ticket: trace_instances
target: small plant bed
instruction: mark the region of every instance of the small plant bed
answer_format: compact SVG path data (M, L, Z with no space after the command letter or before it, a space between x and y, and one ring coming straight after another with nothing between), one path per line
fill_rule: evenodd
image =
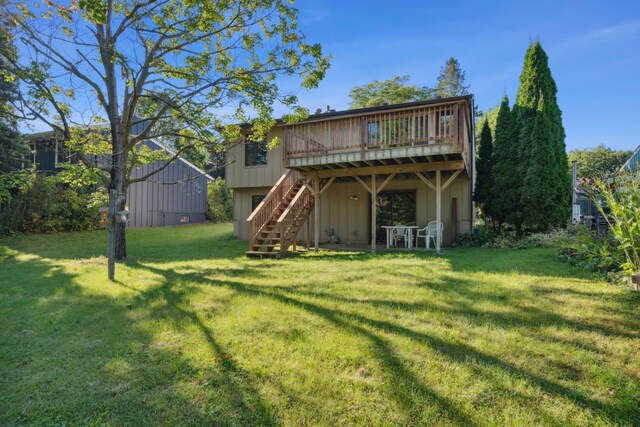
M103 231L17 237L0 241L0 425L534 425L640 425L640 319L637 315L640 296L625 287L612 285L566 263L558 262L554 248L508 249L456 248L439 255L426 252L389 252L378 255L356 252L312 252L278 260L245 258L246 242L233 241L230 224L212 224L129 231L131 259L118 267L117 283L106 282Z

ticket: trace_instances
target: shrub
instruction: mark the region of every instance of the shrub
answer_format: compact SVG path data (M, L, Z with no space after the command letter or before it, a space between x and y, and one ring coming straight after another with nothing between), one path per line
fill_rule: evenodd
M211 221L218 222L228 222L232 220L233 216L233 205L232 192L227 188L223 179L218 178L214 182L210 182L208 186L208 209L207 216Z
M458 245L465 247L478 247L483 246L497 237L497 233L488 228L483 226L480 226L475 228L473 233L469 234L460 234L458 237Z
M514 236L502 235L483 227L479 227L473 235L464 235L459 238L461 246L478 246L490 248L503 248L522 249L544 247L557 247L575 241L574 236L576 232L574 228L553 230L546 233L534 233L527 235L521 239L518 239Z
M633 173L622 174L617 177L614 186L602 181L596 183L598 194L598 208L607 220L612 235L619 245L619 249L625 256L619 267L629 274L640 274L640 172ZM608 207L609 213L604 213L603 204Z
M588 231L577 235L576 241L568 243L558 249L558 256L562 259L574 265L587 269L604 273L616 272L620 270L621 266L624 261L624 255L621 250L614 237L608 232L600 234Z
M21 178L15 181L7 190L8 197L0 210L0 234L31 233L45 233L63 231L71 231L90 230L99 228L98 217L98 206L92 202L93 193L87 188L81 189L71 188L54 177L47 177L34 172L21 173Z

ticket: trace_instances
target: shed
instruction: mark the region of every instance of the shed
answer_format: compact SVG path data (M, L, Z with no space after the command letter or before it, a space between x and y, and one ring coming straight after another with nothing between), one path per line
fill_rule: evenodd
M213 178L184 158L180 157L147 180L130 185L127 194L127 201L130 213L129 228L167 226L202 222L206 220L207 208L207 185ZM132 172L132 178L144 175L162 166L163 162L157 162L139 167ZM152 149L170 151L167 147L155 140L151 139L141 142Z
M215 179L182 157L178 157L176 160L145 181L131 184L127 193L127 200L130 216L128 226L136 228L166 226L202 222L206 220L208 206L207 189L208 182ZM66 148L63 142L55 137L54 132L50 131L30 135L31 161L36 170L44 173L53 174L61 172L63 163L78 161ZM132 170L132 178L142 176L162 166L163 162L157 162ZM153 150L172 151L167 147L153 138L140 142Z

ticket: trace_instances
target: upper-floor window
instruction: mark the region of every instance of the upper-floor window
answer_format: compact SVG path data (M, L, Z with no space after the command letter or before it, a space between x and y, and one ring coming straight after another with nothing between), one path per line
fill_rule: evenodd
M31 161L31 167L36 170L37 162L37 146L35 142L29 144L30 151L31 155L30 157Z
M63 141L55 141L55 163L56 167L64 163L68 163L70 160L70 154L69 150L65 148L65 145Z
M267 146L266 141L261 141L257 142L251 141L245 141L245 166L250 166L267 165L268 157L268 150Z

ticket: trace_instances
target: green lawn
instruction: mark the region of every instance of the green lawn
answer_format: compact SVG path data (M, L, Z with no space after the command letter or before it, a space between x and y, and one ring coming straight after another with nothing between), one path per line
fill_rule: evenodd
M554 250L454 249L439 256L429 253L322 253L294 256L281 260L259 260L242 257L247 244L232 240L230 225L203 225L128 231L130 260L117 268L118 283L106 282L105 232L20 237L0 241L0 425L453 425L640 425L640 296L623 287L606 284L554 259Z

